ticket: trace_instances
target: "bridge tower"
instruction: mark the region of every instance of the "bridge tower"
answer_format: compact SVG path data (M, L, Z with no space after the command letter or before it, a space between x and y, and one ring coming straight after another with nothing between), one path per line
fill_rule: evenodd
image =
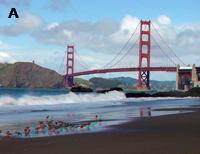
M146 58L147 62L147 67L150 67L150 47L151 41L150 43L151 34L150 36L151 25L151 21L142 21L141 19L140 28L140 35L139 52L139 73L138 82L138 86L137 90L142 91L150 90L149 81L150 76L150 72L148 71L141 71L140 68L142 68L142 63L143 58ZM147 48L143 48L143 47L147 46L145 47ZM145 36L146 34L146 38ZM146 52L145 50L146 49Z
M68 76L69 74L73 74L74 72L74 46L68 46L67 49L67 57L66 72L66 88L71 87L74 85L73 80L73 76Z

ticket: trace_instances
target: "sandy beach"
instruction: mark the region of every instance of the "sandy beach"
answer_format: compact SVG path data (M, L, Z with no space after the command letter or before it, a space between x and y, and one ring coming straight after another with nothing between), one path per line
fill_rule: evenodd
M195 109L196 112L182 113L178 114L161 116L151 117L144 117L137 120L128 122L124 124L113 126L112 127L111 131L107 132L92 133L88 133L68 135L63 135L50 137L34 138L13 138L5 137L0 140L0 154L7 154L47 154L86 153L90 153L103 154L107 153L111 154L116 153L122 154L123 153L134 153L138 154L142 153L149 154L166 154L178 153L191 154L196 154L200 153L200 113L198 108ZM194 108L188 108L189 112Z

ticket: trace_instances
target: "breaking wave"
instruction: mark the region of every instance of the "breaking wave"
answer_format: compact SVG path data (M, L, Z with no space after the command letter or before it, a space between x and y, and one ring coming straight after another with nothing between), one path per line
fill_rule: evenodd
M21 106L40 105L51 105L62 104L81 103L96 103L104 101L113 101L127 98L123 92L113 91L112 91L104 94L89 93L85 94L78 94L71 92L67 94L57 95L53 95L37 96L25 95L19 98L15 98L10 96L1 96L0 99L0 106Z

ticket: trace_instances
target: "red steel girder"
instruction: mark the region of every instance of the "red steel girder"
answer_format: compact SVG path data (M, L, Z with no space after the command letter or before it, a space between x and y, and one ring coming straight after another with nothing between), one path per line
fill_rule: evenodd
M91 74L104 73L121 72L132 72L141 71L139 70L144 71L159 71L172 72L176 72L176 67L149 67L137 68L131 67L133 68L121 68L107 69L93 70L81 72L74 73L72 74L64 75L64 77L69 76L74 76L87 75Z

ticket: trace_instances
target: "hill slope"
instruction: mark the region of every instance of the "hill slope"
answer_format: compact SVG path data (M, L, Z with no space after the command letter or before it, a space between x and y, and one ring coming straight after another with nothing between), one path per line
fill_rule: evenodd
M113 78L109 78L112 80L117 80L121 82L121 84L126 85L124 86L129 86L133 85L138 84L138 80L134 78L128 77L117 77Z
M0 64L0 84L4 87L24 88L65 88L65 78L60 75L56 72L52 70L42 67L34 63L24 62L17 62L13 64Z
M166 91L173 90L175 89L175 85L176 81L164 81L150 80L150 86L151 90L157 90ZM116 80L117 80L121 82L124 86L121 86L122 88L135 90L137 89L138 79L136 79L129 77L114 77L116 78L111 78L109 79ZM128 87L123 87L126 86Z
M120 81L108 79L98 77L94 77L88 80L94 84L90 86L94 89L100 87L104 89L109 88L116 87L120 85L122 83L118 82Z

